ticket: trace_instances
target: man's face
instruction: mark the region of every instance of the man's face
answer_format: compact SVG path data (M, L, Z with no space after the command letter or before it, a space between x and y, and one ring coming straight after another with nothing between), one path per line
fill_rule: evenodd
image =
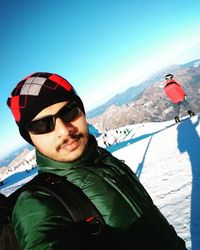
M76 160L81 157L86 147L88 140L88 133L87 122L84 114L81 112L76 118L71 121L66 123L61 120L61 118L56 118L55 127L53 131L47 133L41 134L33 134L29 132L32 141L35 146L39 152L48 157L54 160L62 162L71 162ZM37 115L33 120L41 118L45 116L52 115L56 114L59 110L67 104L67 102L61 102L50 106L44 109L39 113Z

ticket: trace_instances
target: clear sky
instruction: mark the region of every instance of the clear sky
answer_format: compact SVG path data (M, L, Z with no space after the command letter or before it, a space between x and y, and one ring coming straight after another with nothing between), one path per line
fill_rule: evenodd
M0 82L1 86L0 97L0 118L1 124L0 137L0 156L10 148L19 143L20 138L17 127L11 114L5 103L13 88L22 78L36 71L45 71L52 72L62 75L72 83L85 104L87 110L118 90L126 89L128 85L138 84L140 80L159 66L163 65L177 54L195 45L200 43L199 31L200 27L200 0L171 0L167 1L137 0L36 0L3 0L0 4Z

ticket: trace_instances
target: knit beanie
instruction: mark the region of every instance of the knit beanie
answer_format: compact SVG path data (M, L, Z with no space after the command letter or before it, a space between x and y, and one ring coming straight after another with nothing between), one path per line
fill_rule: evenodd
M76 101L81 109L85 114L84 106L80 98L71 84L65 79L59 75L45 72L36 72L27 77L19 82L12 92L10 96L7 101L7 104L11 110L15 120L19 128L19 132L24 139L31 144L33 144L30 137L28 132L25 126L41 111L47 107L56 103L67 101Z

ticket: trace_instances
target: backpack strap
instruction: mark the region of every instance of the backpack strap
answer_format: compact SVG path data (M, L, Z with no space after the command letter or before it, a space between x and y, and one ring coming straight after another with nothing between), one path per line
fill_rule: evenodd
M12 211L17 199L21 192L27 190L32 192L37 191L41 191L51 195L58 200L61 204L68 212L72 220L76 223L80 223L85 222L90 226L91 232L94 236L100 233L106 224L101 214L96 207L78 186L75 185L71 182L66 179L66 177L61 176L51 173L47 172L45 173L41 173L36 176L29 182L24 185L8 197L7 196L3 206L4 216L5 222L9 223L12 217Z
M66 179L66 177L61 176L51 173L39 173L25 188L29 190L42 191L49 193L59 201L67 211L75 223L86 222L90 224L98 224L104 227L105 222L101 214L96 207L79 187L75 185L71 182Z

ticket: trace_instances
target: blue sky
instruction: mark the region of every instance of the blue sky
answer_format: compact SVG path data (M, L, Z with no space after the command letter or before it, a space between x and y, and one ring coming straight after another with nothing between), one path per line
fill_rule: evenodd
M13 88L22 78L36 71L45 71L57 73L63 76L72 83L83 100L87 110L109 96L131 84L138 84L140 80L159 66L163 65L175 56L200 42L199 32L200 24L200 1L196 0L185 1L119 0L59 0L55 1L39 0L5 0L0 2L0 30L1 34L0 49L1 58L0 63L1 72L0 77L1 88L0 95L0 115L1 123L0 156L10 148L21 142L17 128L10 112L5 103Z

